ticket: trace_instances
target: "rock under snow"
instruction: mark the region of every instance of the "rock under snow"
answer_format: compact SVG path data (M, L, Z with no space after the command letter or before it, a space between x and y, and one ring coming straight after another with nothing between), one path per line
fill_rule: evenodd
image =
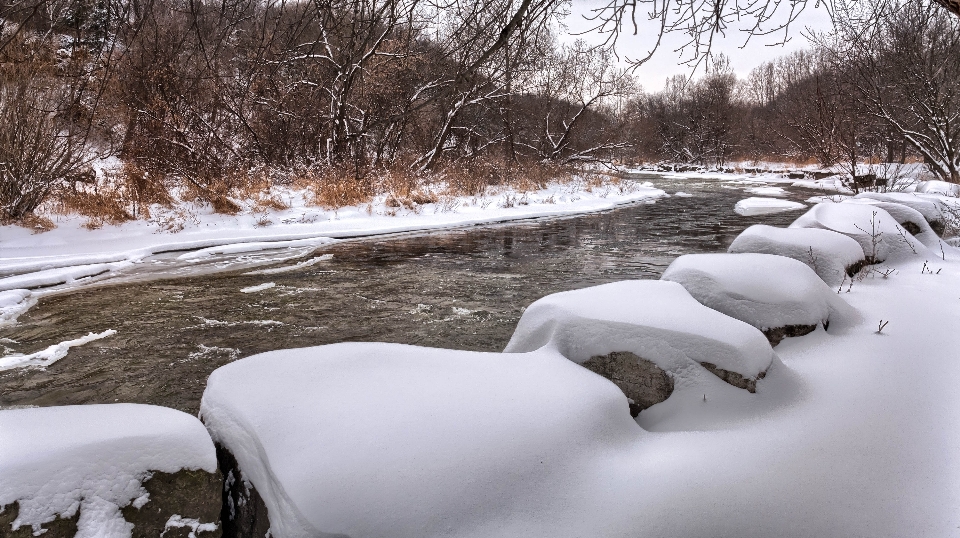
M829 286L838 286L848 276L852 275L865 264L863 249L857 241L842 234L829 230L810 228L781 228L765 225L755 225L748 228L737 237L728 249L729 253L757 253L777 255L795 259L808 265Z
M736 374L742 379L739 386L752 391L775 357L762 333L746 324L700 305L680 284L660 281L638 280L619 282L549 295L536 301L525 310L505 352L525 352L549 346L574 362L582 364L593 358L617 352L629 352L652 363L669 374L674 381L693 386L698 382L694 379L702 370L698 365L709 364L717 374L717 369Z
M748 253L736 254L720 253L716 254L696 254L680 256L663 272L662 279L679 283L701 304L747 323L763 331L773 345L777 345L785 336L797 336L811 332L819 325L829 328L843 327L859 321L859 315L827 286L810 267L800 261L779 255Z
M901 204L909 207L921 213L923 217L936 233L942 235L944 231L944 225L943 214L936 200L927 199L912 193L894 192L884 193L866 192L855 195L854 199L868 199Z
M790 228L817 228L835 231L855 239L861 246L868 263L876 263L906 259L920 255L932 258L932 253L921 243L908 233L903 233L896 220L880 207L849 203L823 203L815 206L791 224Z
M213 443L200 421L190 415L168 408L134 404L112 404L1 410L0 416L0 537L26 528L31 534L52 538L125 538L133 536L160 536L172 515L193 518L205 525L197 536L211 538L219 536L218 522L221 503L221 489Z
M736 213L745 216L750 216L775 213L798 210L806 207L804 204L791 201L773 198L755 197L751 197L737 202L734 209Z
M867 198L853 198L842 203L864 204L883 209L895 219L901 228L929 248L939 249L940 238L920 212L904 204L883 201Z
M243 477L259 495L268 511L270 535L276 538L313 537L334 534L369 537L411 537L470 534L477 536L503 535L502 524L512 514L537 529L539 514L536 510L513 512L519 506L540 506L559 491L576 487L576 469L586 469L607 460L611 450L622 450L642 432L628 414L625 396L612 384L548 349L519 355L445 350L384 343L346 343L263 353L223 366L211 374L201 405L201 416L216 442L235 459ZM227 486L238 479L233 473L227 473Z
M929 181L923 181L917 185L915 192L929 194L939 194L956 197L960 197L960 184L951 183L938 180L931 180Z

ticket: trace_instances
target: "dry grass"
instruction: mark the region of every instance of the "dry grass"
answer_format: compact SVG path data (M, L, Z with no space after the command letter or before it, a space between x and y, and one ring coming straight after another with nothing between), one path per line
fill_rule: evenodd
M19 219L10 221L0 221L0 224L5 225L16 225L30 230L34 233L42 233L54 229L56 226L54 222L48 218L30 213Z

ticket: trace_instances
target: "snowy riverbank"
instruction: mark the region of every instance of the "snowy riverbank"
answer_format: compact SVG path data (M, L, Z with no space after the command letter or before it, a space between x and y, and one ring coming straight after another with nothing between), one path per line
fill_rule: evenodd
M920 211L888 201L886 208L855 202L818 204L787 229L755 225L734 242L738 254L682 255L659 280L625 281L546 296L527 308L505 353L482 353L377 343L350 343L269 352L236 361L215 371L207 382L200 416L218 450L227 518L219 522L226 537L267 532L278 538L322 535L376 536L654 536L658 537L957 536L960 499L960 407L957 321L960 317L960 250L948 244L928 245L902 228L910 222L923 231L936 222L912 223ZM115 474L85 464L93 447L109 447L116 460L136 462L141 446L130 447L121 431L141 429L139 423L94 429L80 442L56 436L49 428L75 429L79 419L34 421L22 410L0 412L21 433L3 441L18 445L40 427L48 445L30 450L57 450L68 480L55 473L36 481L0 482L0 503L30 508L11 526L31 525L40 533L55 514L112 537L126 536L126 522L154 499L143 495L154 462L130 463L122 492L94 505L72 502L75 480L107 484ZM160 445L205 446L194 425L180 418L175 432L146 432L166 439ZM154 522L165 529L187 525L200 537L216 531L212 520L177 513ZM30 464L20 450L0 450L0 472L27 473ZM181 457L164 472L210 466ZM74 408L44 408L43 412L66 417ZM834 267L846 268L838 287Z

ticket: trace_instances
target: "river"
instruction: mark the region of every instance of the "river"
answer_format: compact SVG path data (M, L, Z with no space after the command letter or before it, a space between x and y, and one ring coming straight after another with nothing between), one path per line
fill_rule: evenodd
M12 327L0 330L0 340L9 352L30 353L62 341L113 328L118 334L71 349L67 356L46 369L19 369L0 372L0 406L131 402L159 404L196 414L207 376L220 365L263 351L350 341L381 341L470 350L499 351L505 346L525 306L546 294L626 279L656 279L673 259L682 254L724 251L736 236L750 224L788 225L801 211L743 218L732 211L735 202L748 196L739 185L724 181L671 180L650 176L655 185L671 193L681 190L694 196L676 196L599 213L559 219L543 219L420 234L385 236L341 242L318 249L312 256L333 255L307 268L275 274L247 275L241 270L176 278L98 285L44 298ZM818 192L791 187L789 199L801 201ZM251 293L240 290L269 283L275 286Z

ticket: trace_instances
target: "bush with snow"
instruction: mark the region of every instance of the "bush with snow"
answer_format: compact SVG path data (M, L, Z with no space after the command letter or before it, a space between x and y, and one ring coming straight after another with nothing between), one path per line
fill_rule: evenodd
M785 336L797 335L814 330L818 324L832 328L848 326L859 321L859 315L827 286L809 266L794 259L778 255L751 253L733 254L722 253L718 254L696 254L680 256L663 272L662 279L679 283L701 304L747 323L763 331L775 345Z
M692 386L700 382L702 370L699 365L706 363L716 370L734 373L746 380L755 380L762 376L776 357L762 333L746 324L701 305L679 284L660 281L639 280L619 282L549 295L536 301L525 310L505 351L509 353L532 351L548 345L575 363L581 364L596 356L605 356L615 352L629 352L653 363L681 384Z
M875 263L908 259L920 255L932 259L933 255L924 245L911 235L903 230L892 216L881 208L867 205L848 203L822 203L815 206L791 224L790 228L814 228L830 230L846 235L856 240L861 246L868 263Z
M536 528L545 502L561 491L576 491L577 469L591 468L635 440L641 431L627 413L627 400L614 385L548 349L519 355L445 350L384 343L346 343L263 353L223 366L211 374L201 405L201 416L215 440L234 456L244 479L250 483L268 508L270 534L277 538L320 536L330 534L371 537L463 535L487 536L504 535L502 526L513 517Z
M806 264L828 285L837 286L849 275L865 263L863 250L857 241L842 234L829 230L810 228L781 228L765 225L755 225L748 228L737 237L728 249L729 253L759 253L783 256L797 260Z
M213 443L200 421L182 412L161 407L133 404L110 404L1 410L0 416L0 516L17 517L10 522L10 528L0 529L0 536L23 527L31 527L35 536L56 520L69 520L68 526L76 525L76 537L128 538L135 525L124 517L129 513L139 526L149 527L149 518L164 517L153 525L163 531L166 520L174 515L197 518L201 506L206 501L206 527L197 530L215 530L220 503L216 456ZM208 491L194 492L206 498L182 497L177 514L165 514L158 506L170 507L171 499L158 499L158 493L145 489L154 473L180 473L197 470L207 476Z

